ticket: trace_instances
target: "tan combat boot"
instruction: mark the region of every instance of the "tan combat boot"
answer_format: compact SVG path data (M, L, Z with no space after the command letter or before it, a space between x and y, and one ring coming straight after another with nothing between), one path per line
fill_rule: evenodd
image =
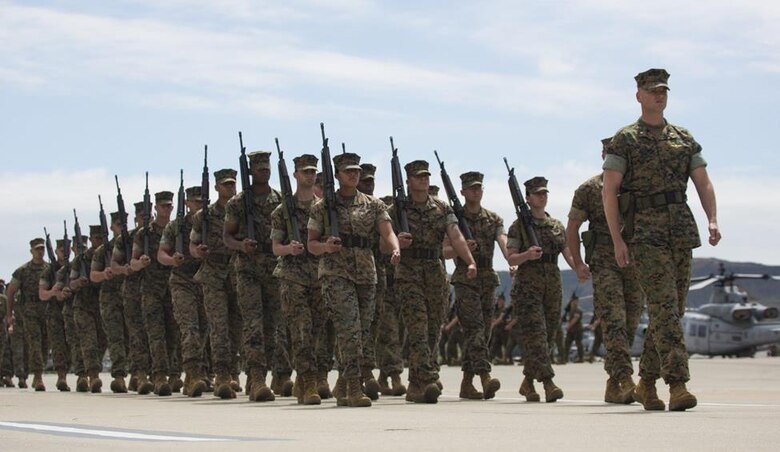
M294 382L293 391L293 395L296 399L298 404L304 404L304 394L305 390L304 386L303 377L299 374L296 373L296 377Z
M374 377L371 369L365 368L361 371L361 378L363 382L364 388L364 394L370 398L373 402L379 398L379 394L380 388L378 383Z
M327 371L317 371L317 391L319 395L322 400L331 398L333 395L330 388L327 377L328 373Z
M492 378L488 372L479 374L484 394L484 399L487 400L494 398L496 393L500 388L501 385L499 380L495 378Z
M136 392L138 389L138 380L137 373L133 372L128 382L127 388L129 391Z
M619 383L615 378L609 377L606 383L606 387L605 391L604 400L607 403L619 404L623 404L624 400L621 392L621 388ZM633 395L632 398L633 401Z
M642 378L639 382L634 391L633 399L642 404L645 410L652 411L656 410L661 411L665 409L665 405L663 401L658 398L655 385L655 380L646 380Z
M183 388L183 394L189 397L195 398L196 397L200 397L207 388L204 378L205 376L202 372L199 366L193 366L193 367L185 369L185 379Z
M633 396L636 386L633 380L630 375L624 375L619 379L620 387L620 391L623 404L630 404L634 402L634 398Z
M231 376L226 372L218 372L216 376L214 385L215 387L214 396L218 397L222 399L231 399L236 398L236 393L230 385L231 381Z
M28 387L26 379L28 378L26 377L19 377L18 380L18 388L22 389L26 389Z
M535 390L533 380L531 377L526 376L522 382L519 391L520 395L524 396L528 402L540 402L540 396Z
M102 382L99 376L99 371L92 371L88 373L89 379L89 387L91 393L102 393Z
M423 401L423 395L422 390L419 383L415 380L410 380L408 386L405 399L407 402L422 403Z
M308 405L321 405L321 399L318 393L317 388L317 375L314 371L302 377L303 385L303 397L302 395L303 404Z
M240 385L240 373L236 373L236 374L231 375L230 385L232 389L235 393L239 393L243 390L241 386ZM247 393L249 393L249 388L247 388Z
M399 374L390 374L391 383L392 387L391 386L393 396L401 396L406 394L407 388L403 384Z
M128 389L126 386L124 377L120 376L116 376L110 384L110 388L113 393L127 393Z
M203 373L203 380L206 386L205 392L209 393L213 393L214 391L214 376L209 374Z
M333 391L333 395L337 401L337 406L347 406L347 393L346 380L342 376L340 372L337 381Z
M391 387L388 384L388 376L383 372L385 371L380 370L377 380L379 387L379 391L381 395L386 396L393 395Z
M434 404L438 402L438 398L441 394L441 389L439 386L440 381L438 379L436 382L430 383L422 389L424 403Z
M559 399L563 398L563 391L553 383L552 378L548 378L542 381L544 387L545 393L545 398L548 403L554 402Z
M265 383L265 372L259 369L251 369L249 373L249 378L251 381L251 390L249 394L249 401L261 402L274 401L275 397L272 391Z
M464 372L460 388L460 392L459 396L461 399L478 400L483 399L484 393L477 391L472 382L474 374L470 372Z
M173 393L167 377L164 372L158 372L153 375L154 393L159 396L169 396Z
M181 392L182 388L183 388L184 384L181 378L181 373L174 373L169 376L168 380L171 387L172 392L176 393Z
M15 386L14 384L11 376L3 376L0 384L1 384L7 388L12 388Z
M695 396L688 391L684 381L670 382L670 392L669 411L684 411L687 409L694 408L697 404L697 400Z
M347 405L350 407L370 407L372 404L371 399L362 392L361 377L353 377L346 380L347 392Z
M140 395L146 395L151 393L154 389L154 385L148 378L145 372L137 372L137 393Z
M45 391L46 389L42 379L42 372L34 372L34 377L32 382L32 386L35 391Z
M292 396L292 392L293 390L294 384L289 375L285 375L278 377L281 395L283 397L288 397Z

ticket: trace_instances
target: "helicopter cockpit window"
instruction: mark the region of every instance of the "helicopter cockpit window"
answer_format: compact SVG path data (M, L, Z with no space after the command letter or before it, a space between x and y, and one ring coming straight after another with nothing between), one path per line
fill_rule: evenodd
M698 337L706 337L707 332L707 328L706 325L699 325L698 328Z
M696 337L697 331L697 325L693 323L692 322L689 326L688 331L688 336L695 337Z

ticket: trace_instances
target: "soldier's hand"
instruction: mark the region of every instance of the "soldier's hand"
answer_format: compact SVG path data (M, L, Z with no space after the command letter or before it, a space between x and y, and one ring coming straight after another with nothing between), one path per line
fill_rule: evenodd
M203 258L209 255L209 248L206 244L201 244L196 247L197 251L198 249L199 256L196 257Z
M472 279L476 277L477 275L477 268L476 264L472 264L468 266L467 275L467 279Z
M401 250L407 248L412 245L413 238L412 237L411 233L407 232L400 232L398 235L398 239Z
M392 251L390 258L390 263L393 265L397 265L400 263L401 257L400 250L396 250L398 249Z
M111 280L114 276L114 274L111 268L105 268L103 272L104 276L106 280Z
M6 325L9 327L9 333L14 323L14 318L13 313L6 313L5 318Z
M509 267L509 271L510 277L514 277L517 271L518 267L518 266L514 265L516 266L511 266Z
M291 255L296 256L301 255L305 250L304 246L302 243L292 240L288 246L289 247L289 251Z
M183 263L185 259L184 255L177 251L172 256L173 261L173 265L174 267L178 267L183 264Z
M477 242L474 240L466 240L468 247L471 252L475 252L477 250L478 246Z
M588 264L582 263L581 264L576 266L576 272L578 279L579 282L583 282L589 279L591 275Z
M61 292L62 296L62 300L61 301L71 297L73 293L73 291L67 286L63 288Z
M715 246L718 244L721 239L721 234L717 222L709 222L708 228L709 232L709 241L710 245Z
M77 281L78 281L78 286L81 287L82 287L88 284L89 283L89 279L88 278L84 276L80 276Z
M242 251L247 254L254 254L257 249L257 242L258 241L247 238L245 238L242 242L243 247Z
M614 252L617 265L622 268L627 266L630 262L629 258L629 254L627 246L622 238L618 238L618 239L614 241Z
M341 241L339 237L329 236L325 242L325 252L330 253L338 252L342 249Z
M528 260L537 260L541 258L543 253L541 247L537 246L530 246L526 252L527 256L528 256Z
M142 268L146 268L149 264L150 266L151 261L150 257L146 255L143 255L138 259L142 267Z

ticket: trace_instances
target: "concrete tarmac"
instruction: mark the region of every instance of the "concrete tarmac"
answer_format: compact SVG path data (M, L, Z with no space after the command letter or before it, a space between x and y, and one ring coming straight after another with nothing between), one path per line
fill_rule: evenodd
M151 395L59 393L55 388L56 375L45 375L46 392L6 388L0 390L0 451L166 450L306 450L329 451L362 450L403 452L421 450L469 450L473 451L538 450L708 450L780 450L780 358L759 357L754 359L693 358L690 362L692 378L688 388L698 397L699 406L687 412L645 412L639 404L613 405L602 402L606 376L600 363L555 366L557 384L564 390L565 398L555 403L527 403L517 392L522 376L520 366L494 366L493 375L501 380L502 388L492 401L461 401L458 396L461 373L458 367L443 366L441 374L445 389L437 405L408 404L402 397L382 397L370 408L339 408L331 398L319 406L298 406L293 398L280 398L270 403L252 403L243 394L231 401L221 401L208 394L194 400L175 393L171 398ZM668 402L667 387L659 383L659 396ZM111 376L102 374L105 391ZM69 384L75 388L75 378L69 375ZM544 397L540 383L536 389Z

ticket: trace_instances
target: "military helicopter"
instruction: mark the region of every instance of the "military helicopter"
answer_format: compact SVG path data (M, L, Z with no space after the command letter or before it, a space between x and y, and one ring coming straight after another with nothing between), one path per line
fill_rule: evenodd
M765 274L727 273L721 262L718 273L693 278L689 290L699 290L712 285L714 289L708 303L694 309L687 310L683 318L682 323L686 345L689 352L712 356L720 355L724 356L753 357L758 347L780 342L780 321L775 321L780 314L777 308L765 306L748 300L748 294L735 284L736 279L780 280L780 276Z

